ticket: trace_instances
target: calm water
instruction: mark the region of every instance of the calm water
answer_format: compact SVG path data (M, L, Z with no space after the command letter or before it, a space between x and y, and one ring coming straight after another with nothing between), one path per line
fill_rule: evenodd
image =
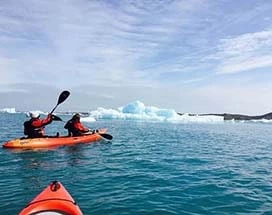
M111 142L102 141L92 144L86 144L70 147L62 147L55 150L41 151L16 151L0 148L0 209L2 215L17 214L23 207L53 180L61 181L80 206L84 214L217 214L272 214L272 176L271 172L272 164L272 124L252 123L185 124L157 123L145 122L104 120L93 123L84 123L90 127L95 128L108 127L108 132L115 137ZM13 138L22 136L22 122L27 118L22 114L2 114L0 116L0 139L1 143ZM62 122L57 122L47 127L47 133L52 134L58 131L65 133Z

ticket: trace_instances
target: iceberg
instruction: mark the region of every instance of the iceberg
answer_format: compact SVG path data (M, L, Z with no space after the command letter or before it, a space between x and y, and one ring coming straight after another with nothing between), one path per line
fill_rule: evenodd
M163 122L186 123L195 122L204 123L223 122L224 118L221 116L200 116L196 115L192 116L188 114L184 114L180 115L173 109L169 109L161 108L153 106L145 106L145 104L137 100L119 108L115 109L107 109L100 107L95 110L91 111L88 117L82 121L95 121L95 119L110 119L133 120L154 121Z
M2 108L4 109L0 109L0 112L5 113L17 113L15 109L16 108Z

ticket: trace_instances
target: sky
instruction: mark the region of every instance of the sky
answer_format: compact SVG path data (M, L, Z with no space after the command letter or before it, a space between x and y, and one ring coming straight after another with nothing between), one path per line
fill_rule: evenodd
M254 115L272 112L272 102L270 94L272 90L272 1L264 0L148 0L60 0L56 1L40 0L0 0L0 108L15 108L19 110L47 110L53 107L61 90L68 90L72 93L67 101L59 107L59 110L73 110L88 111L99 107L116 108L137 100L149 105L165 108L172 108L181 113L241 113Z

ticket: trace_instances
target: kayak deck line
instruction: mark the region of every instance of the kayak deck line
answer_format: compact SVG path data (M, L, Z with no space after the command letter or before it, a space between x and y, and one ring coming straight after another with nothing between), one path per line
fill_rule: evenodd
M29 203L26 207L27 207L33 204L39 203L47 201L64 201L72 203L76 205L78 204L74 201L69 200L61 198L47 198L49 199L44 199Z

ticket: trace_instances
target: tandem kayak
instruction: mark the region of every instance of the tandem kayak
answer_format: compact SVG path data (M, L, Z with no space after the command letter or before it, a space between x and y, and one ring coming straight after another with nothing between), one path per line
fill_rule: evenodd
M79 207L76 203L72 197L61 183L62 182L54 181L49 185L29 203L19 214L20 215L43 215L47 214L54 215L83 215L83 214Z
M102 129L99 129L97 133L89 134L84 135L75 137L66 136L52 137L32 138L19 138L11 140L3 144L4 149L5 148L23 148L27 149L38 148L52 148L60 146L69 145L73 145L83 143L88 143L100 140L104 137L109 139L113 137L112 136L108 134L104 133L108 130L105 128Z

